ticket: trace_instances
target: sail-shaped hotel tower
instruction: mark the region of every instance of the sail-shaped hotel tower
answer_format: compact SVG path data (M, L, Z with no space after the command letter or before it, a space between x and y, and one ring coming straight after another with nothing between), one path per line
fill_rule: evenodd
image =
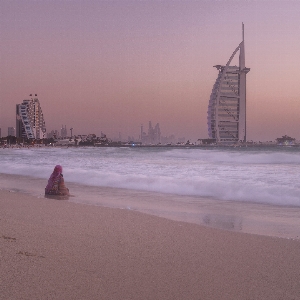
M221 65L217 65L215 66L219 72L210 97L208 108L208 113L207 120L209 137L216 140L217 143L225 143L246 142L246 74L251 70L245 67L245 56L244 33L244 25L242 25L243 37L241 42L232 54L225 66ZM239 66L230 66L231 62L239 50Z

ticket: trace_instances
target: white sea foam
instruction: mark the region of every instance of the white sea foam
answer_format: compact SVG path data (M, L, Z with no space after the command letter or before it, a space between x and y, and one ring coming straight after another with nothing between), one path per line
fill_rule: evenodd
M1 165L1 173L8 174L28 175L40 178L48 178L56 164L62 164L66 181L88 185L131 189L166 193L173 194L209 197L222 200L229 200L300 206L300 185L298 181L300 169L300 150L283 148L258 149L235 149L231 148L217 149L183 149L161 148L40 148L36 149L0 149Z

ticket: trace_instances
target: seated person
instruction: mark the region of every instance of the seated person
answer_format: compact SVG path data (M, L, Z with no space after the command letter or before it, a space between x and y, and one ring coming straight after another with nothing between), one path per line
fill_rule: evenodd
M50 177L48 181L48 183L45 189L45 195L58 195L65 196L69 195L69 189L65 186L62 172L62 168L60 165L56 165L53 172Z

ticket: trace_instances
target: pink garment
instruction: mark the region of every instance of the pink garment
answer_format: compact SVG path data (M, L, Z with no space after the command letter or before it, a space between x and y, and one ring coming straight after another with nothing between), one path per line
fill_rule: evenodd
M60 194L59 191L59 184L62 179L63 179L62 174L62 166L58 165L56 165L53 172L50 177L48 181L48 183L45 189L45 194L56 195Z

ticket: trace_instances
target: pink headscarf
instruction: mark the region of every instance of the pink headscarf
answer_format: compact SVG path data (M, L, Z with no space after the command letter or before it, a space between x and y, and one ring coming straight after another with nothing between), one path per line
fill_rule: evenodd
M56 165L52 174L56 174L60 175L62 172L62 166L60 165Z
M54 184L59 182L62 172L62 166L60 165L56 165L53 172L50 177L48 181L48 183L46 187L47 192L48 191L52 189Z

